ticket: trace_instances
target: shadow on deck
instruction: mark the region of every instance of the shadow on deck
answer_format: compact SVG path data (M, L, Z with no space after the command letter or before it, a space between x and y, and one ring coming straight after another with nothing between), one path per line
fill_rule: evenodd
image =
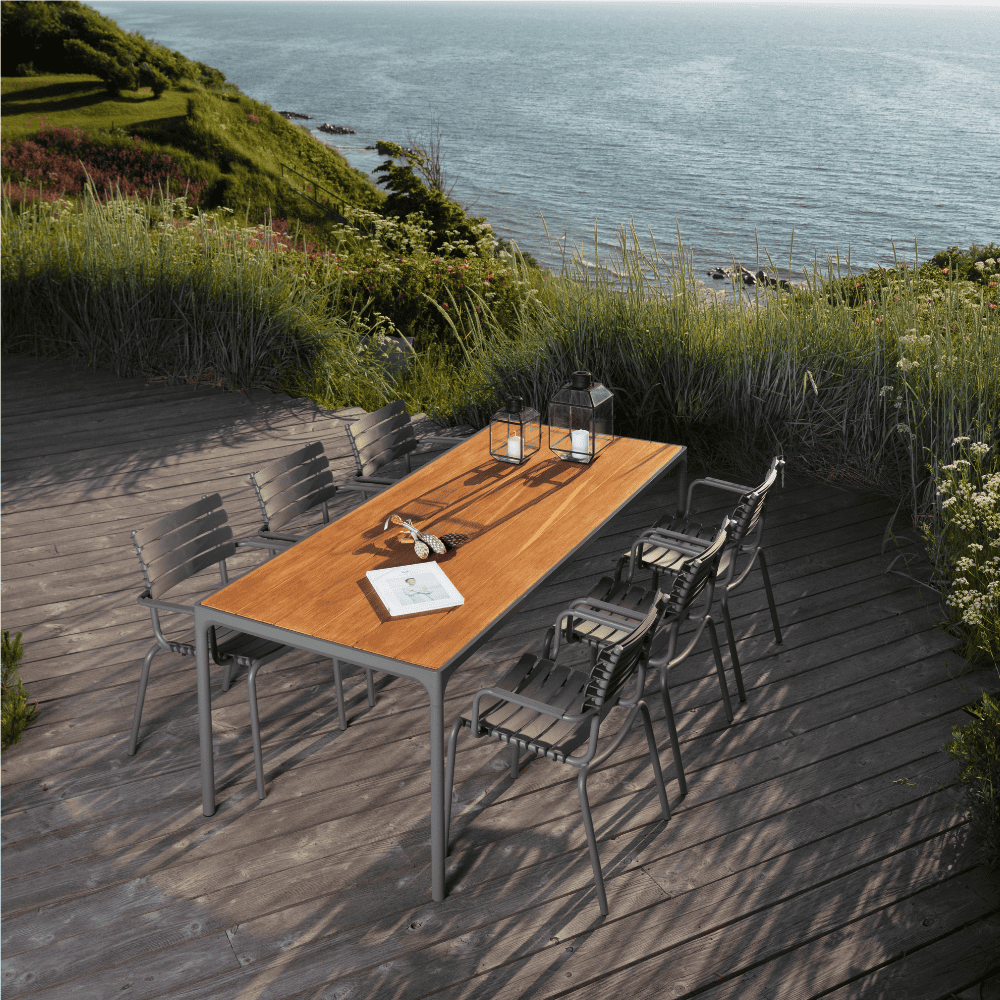
M369 710L360 669L344 677L350 728L337 731L329 662L296 653L265 667L258 680L268 797L256 800L245 688L213 689L218 810L210 820L201 815L193 664L165 654L155 660L137 757L124 755L141 659L150 641L129 530L206 492L221 492L238 535L256 528L248 471L310 440L323 440L336 475L353 469L345 426L360 410L331 413L283 396L154 384L7 355L3 363L3 627L24 630L23 679L41 708L39 719L3 761L3 992L5 997L338 998L703 997L707 1000L820 996L979 1000L981 980L1000 969L1000 885L977 866L954 785L955 767L939 750L991 675L969 672L934 622L936 596L884 571L879 543L893 507L880 497L809 483L788 484L773 497L768 524L769 563L786 642L774 645L760 578L752 576L731 602L749 698L727 728L707 647L676 670L671 688L691 790L680 800L657 698L651 698L674 816L661 821L641 729L590 785L611 913L600 919L574 787L562 769L531 761L513 783L501 749L462 740L457 765L455 836L444 904L429 902L428 736L423 692L405 681L378 675L378 703ZM448 687L446 718L541 636L557 611L612 567L617 553L673 499L669 479L628 506L458 673Z

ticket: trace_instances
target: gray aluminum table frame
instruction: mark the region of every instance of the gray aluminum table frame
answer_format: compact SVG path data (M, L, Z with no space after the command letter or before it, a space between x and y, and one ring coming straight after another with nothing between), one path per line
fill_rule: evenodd
M444 901L446 850L444 820L444 696L447 682L462 663L488 640L534 591L582 548L642 489L626 497L584 538L570 549L544 573L526 587L519 598L487 627L469 641L448 663L437 670L386 657L204 606L200 602L195 605L195 623L199 733L203 812L206 817L213 816L216 810L208 629L212 626L220 626L274 641L325 657L343 659L353 664L417 681L425 687L430 704L431 838L432 900ZM657 479L679 468L678 510L682 510L686 499L687 448L682 448L655 478L641 488L647 488Z

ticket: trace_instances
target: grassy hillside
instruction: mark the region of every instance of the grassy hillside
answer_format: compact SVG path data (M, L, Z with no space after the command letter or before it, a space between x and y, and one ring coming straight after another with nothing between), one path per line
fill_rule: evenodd
M202 205L227 207L256 218L268 210L279 216L320 222L326 215L295 193L293 186L305 186L300 178L288 173L282 180L282 164L304 175L349 206L377 210L385 198L363 172L351 168L340 154L262 104L230 88L210 90L193 83L180 84L155 97L150 89L111 94L95 75L3 77L0 87L5 159L3 180L21 180L11 172L10 145L35 137L46 128L79 126L92 132L92 141L115 143L123 135L142 137L147 150L169 154L190 180L207 184Z

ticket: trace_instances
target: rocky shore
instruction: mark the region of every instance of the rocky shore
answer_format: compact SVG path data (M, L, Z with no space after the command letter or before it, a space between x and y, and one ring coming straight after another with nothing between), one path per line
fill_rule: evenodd
M719 267L706 272L713 280L723 280L736 278L746 285L751 286L759 285L774 287L779 287L785 290L791 290L791 285L787 280L774 278L768 275L761 269L755 273L741 266L729 268Z

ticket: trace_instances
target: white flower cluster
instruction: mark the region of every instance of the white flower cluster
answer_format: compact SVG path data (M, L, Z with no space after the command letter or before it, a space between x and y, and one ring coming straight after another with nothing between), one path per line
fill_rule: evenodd
M973 459L959 458L942 468L943 478L937 482L945 538L949 539L954 550L949 553L952 575L947 603L958 613L962 622L978 634L977 647L995 656L1000 649L1000 472L982 472L982 461L992 448L984 442L971 442L968 436L954 438L953 445L964 448Z

